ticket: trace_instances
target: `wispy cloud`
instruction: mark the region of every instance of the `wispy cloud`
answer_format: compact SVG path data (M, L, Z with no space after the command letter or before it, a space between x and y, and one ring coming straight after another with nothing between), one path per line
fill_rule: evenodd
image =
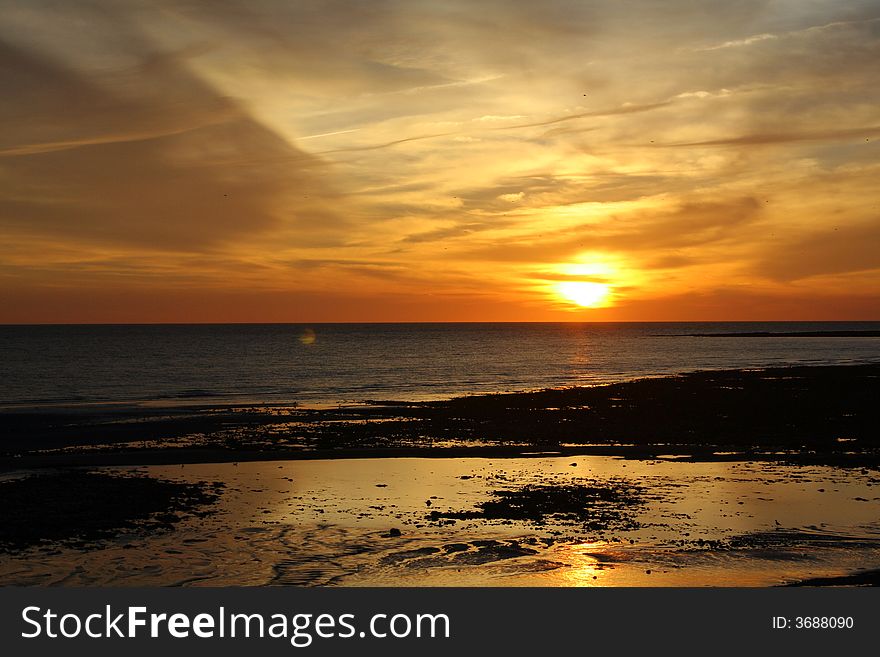
M310 135L302 136L298 138L300 141L338 135L354 133L359 131L359 129L350 129L346 130L341 130Z
M703 52L748 46L765 41L783 38L803 36L844 28L867 26L880 21L880 16L858 20L846 21L837 21L811 26L805 28L783 32L778 34L770 33L761 33L738 39L730 40L717 44L709 46L694 48L695 52Z
M446 132L408 137L378 144L373 144L358 146L354 146L323 151L317 154L327 154L351 152L379 150L389 148L400 144L417 141L439 138L456 134L453 132Z
M745 38L736 40L726 41L720 44L694 49L698 51L708 51L719 50L727 48L734 48L751 45L763 41L780 38L776 34L762 33Z
M880 126L864 126L864 127L827 130L793 132L759 133L710 140L665 144L651 144L657 147L693 147L716 146L754 146L811 141L844 140L856 138L861 138L865 139L880 134Z
M625 104L619 107L607 109L582 112L569 115L536 122L519 124L508 126L499 126L494 129L498 130L508 130L552 125L564 122L586 118L592 118L625 115L646 112L656 109L665 107L671 104L671 101L664 101L647 104Z

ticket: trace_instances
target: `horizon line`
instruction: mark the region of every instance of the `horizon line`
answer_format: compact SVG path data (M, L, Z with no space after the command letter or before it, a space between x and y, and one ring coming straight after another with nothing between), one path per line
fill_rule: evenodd
M733 323L750 324L773 323L806 323L821 324L844 323L880 323L880 319L778 319L756 320L726 319L724 320L602 320L506 321L477 320L467 321L291 321L269 322L219 321L193 322L37 322L0 322L0 327L67 326L222 326L230 325L253 326L347 325L449 325L510 324L676 324L718 324Z

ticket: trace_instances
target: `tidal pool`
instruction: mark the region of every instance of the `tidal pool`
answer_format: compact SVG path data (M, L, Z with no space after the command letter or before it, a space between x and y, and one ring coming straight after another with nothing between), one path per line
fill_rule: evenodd
M757 462L690 462L589 456L569 457L537 455L525 458L397 458L278 461L103 469L182 482L223 482L222 493L211 515L185 519L166 531L121 535L85 549L52 545L0 556L0 584L11 585L128 586L208 585L467 586L770 586L821 576L836 576L880 567L880 479L876 471Z

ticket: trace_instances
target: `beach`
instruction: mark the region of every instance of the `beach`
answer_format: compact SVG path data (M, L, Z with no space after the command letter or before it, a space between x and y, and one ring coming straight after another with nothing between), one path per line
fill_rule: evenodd
M432 402L383 401L324 408L302 408L295 405L165 407L104 405L0 413L3 453L0 464L3 468L80 465L125 465L277 459L396 456L516 456L539 449L552 449L564 454L596 454L648 457L671 453L683 458L716 460L750 458L833 464L876 464L878 446L876 401L880 392L880 365L861 365L702 371L599 386L550 389L524 393L473 395Z
M180 482L223 482L219 500L205 507L208 515L183 517L172 525L129 530L116 537L67 546L54 543L0 557L0 579L7 584L87 586L265 585L416 586L764 586L785 584L811 578L840 576L876 567L880 558L880 533L876 513L880 477L876 471L757 463L683 463L673 460L537 456L522 458L354 459L109 468L99 472ZM612 493L610 501L594 498L584 518L546 506L537 513L482 513L478 505L496 499L495 491L564 490L579 486Z
M76 489L88 503L77 506L63 526L44 510L45 501L24 492L14 513L32 520L16 525L4 517L5 534L0 534L0 583L32 585L188 585L723 586L873 584L880 561L880 456L875 400L880 398L880 365L862 365L705 371L598 386L462 397L439 401L366 403L328 408L284 406L158 408L117 406L2 413L2 484L6 496L40 476L38 487L56 495ZM127 514L118 499L140 499Z

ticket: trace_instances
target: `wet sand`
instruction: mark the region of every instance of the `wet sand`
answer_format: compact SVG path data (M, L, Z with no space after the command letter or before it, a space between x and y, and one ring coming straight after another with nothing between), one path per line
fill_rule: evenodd
M33 547L0 557L0 583L31 585L205 585L474 586L767 586L841 577L875 569L880 561L880 477L876 471L749 462L693 463L672 460L637 460L592 456L575 458L537 456L501 459L349 459L100 469L106 473L146 476L175 483L225 482L210 514L182 518L171 527L105 538L100 544ZM544 497L530 507L527 490L563 491L561 499ZM499 513L492 505L503 499L518 501ZM573 489L590 491L581 497L568 495Z
M294 585L693 586L860 585L875 584L880 557L880 471L877 400L880 396L880 365L704 372L597 387L469 397L436 402L371 404L340 408L85 408L47 413L9 412L0 415L3 434L0 486L19 486L16 506L4 505L0 519L11 529L0 536L0 584L49 585ZM81 504L61 514L39 512L78 485ZM139 503L125 506L136 487Z

